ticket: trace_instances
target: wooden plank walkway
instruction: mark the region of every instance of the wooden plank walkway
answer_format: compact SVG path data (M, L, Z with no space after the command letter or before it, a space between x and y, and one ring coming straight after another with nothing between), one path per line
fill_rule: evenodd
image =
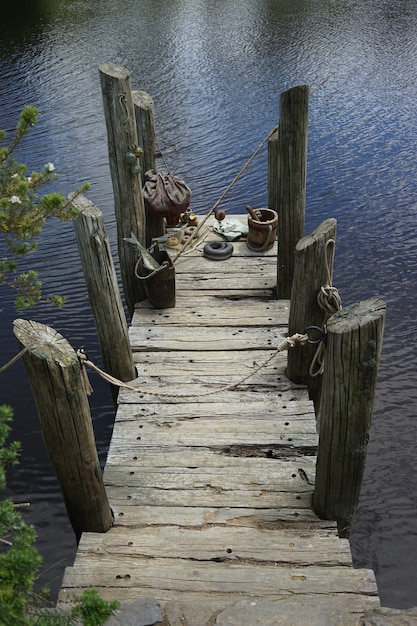
M181 257L176 266L177 305L174 309L156 310L145 303L137 307L129 333L139 376L134 382L138 392L122 389L104 476L106 487L116 524L107 534L83 533L73 567L66 570L60 595L62 604L84 588L96 587L104 597L126 601L141 598L156 599L166 611L166 624L212 625L225 608L247 601L249 607L260 602L276 603L277 624L305 624L305 610L334 610L341 617L340 624L355 624L363 611L380 606L373 571L353 569L349 541L338 538L335 523L318 520L311 507L314 486L317 437L314 411L305 389L290 382L285 375L286 353L280 353L264 368L235 388L221 391L224 386L238 382L269 357L287 333L289 302L273 300L276 277L276 249L259 257L239 241L230 260L218 262L206 260L198 250ZM185 397L165 397L141 392L155 393L190 394ZM304 617L298 620L296 607L304 607ZM292 618L283 621L286 606ZM248 612L247 626L254 624Z

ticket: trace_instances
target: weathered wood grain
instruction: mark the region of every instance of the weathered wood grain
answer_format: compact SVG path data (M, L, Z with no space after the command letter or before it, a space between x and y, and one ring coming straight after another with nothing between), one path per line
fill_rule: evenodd
M211 562L203 563L193 561L191 566L182 559L139 559L132 556L116 562L112 555L104 554L85 564L77 564L76 568L67 570L67 586L75 588L85 586L91 578L95 579L97 588L131 589L146 588L148 596L151 588L161 600L173 599L173 592L177 593L191 592L229 594L239 594L239 597L255 597L262 598L284 594L322 594L325 589L327 594L360 594L377 595L374 574L366 570L355 570L349 567L339 566L328 568L312 565L293 569L283 566L259 564L222 563Z
M109 554L117 555L119 560L132 557L143 558L164 558L166 554L166 546L169 541L172 545L169 558L188 559L195 561L220 561L232 563L242 561L263 562L303 566L314 564L320 566L352 566L351 550L348 540L340 540L332 530L322 531L319 536L314 530L305 529L299 535L288 529L278 531L269 529L209 526L191 529L174 526L163 526L156 534L155 528L142 528L140 533L123 527L114 527L103 538L90 534L85 536L79 546L77 557L77 566L85 561L89 564L91 555L95 559L99 556Z
M294 602L296 597L307 606L317 606L325 598L357 617L360 608L377 605L375 577L369 570L353 570L348 542L338 539L335 522L319 520L312 508L318 436L314 408L305 387L292 383L286 375L287 353L276 353L276 348L287 333L289 302L273 300L276 278L276 247L263 258L251 253L244 242L237 243L231 261L215 263L201 257L202 244L178 263L176 278L176 308L156 311L145 301L136 307L130 333L138 376L131 384L134 389L120 389L119 404L104 474L105 485L116 523L107 535L91 534L83 536L73 569L67 568L59 601L63 603L87 586L97 587L103 597L123 600L152 597L166 607L204 606L197 626L214 622L219 611L244 599L255 604L260 600ZM271 361L254 374L256 369L274 355Z
M148 526L156 527L155 532L161 526L167 525L181 527L201 527L209 525L266 528L273 530L290 529L300 534L313 529L318 536L331 530L336 536L337 528L335 521L319 520L310 508L259 508L231 507L227 505L223 507L203 506L160 506L156 505L132 504L129 499L124 502L116 503L112 500L112 506L115 517L115 527L122 526L135 529L139 532L140 528Z
M14 321L14 333L21 348L27 348L23 360L36 404L46 447L60 485L71 524L78 540L83 531L107 531L112 524L113 519L102 477L94 436L92 421L84 382L78 357L66 339L51 327L32 321L18 319Z
M130 73L125 67L109 63L105 63L99 66L99 71L107 133L110 171L113 185L117 231L117 241L121 275L126 302L130 313L133 313L135 302L143 300L146 296L142 283L135 278L134 269L137 259L137 252L133 246L125 242L123 238L129 238L133 232L141 243L145 245L145 211L142 190L141 179L126 160L126 155L138 145L138 138L132 97Z
M119 291L116 273L112 257L109 240L105 228L103 215L95 205L84 196L72 194L70 198L72 204L79 212L78 218L73 222L78 248L95 323L105 370L119 380L128 381L135 378L135 371L129 339L127 323ZM118 387L112 386L113 398L117 398Z
M318 295L322 287L332 286L333 261L336 235L336 219L328 219L323 222L307 236L298 241L295 251L294 262L294 273L292 289L291 307L289 319L289 335L311 326L322 328L327 318L318 302ZM309 370L318 345L306 343L307 344L295 346L288 356L288 365L287 372L290 379L300 383L311 384L311 378Z
M140 90L132 91L132 98L134 109L138 138L138 145L143 151L143 155L139 158L141 181L143 187L145 182L145 172L152 169L156 170L156 142L155 119L154 103L150 95L145 92ZM159 237L165 233L164 218L147 212L146 215L146 245L150 245L153 237Z
M380 355L381 351L386 310L385 303L377 298L373 298L349 306L334 314L327 323L328 339L326 353L327 366L324 373L323 390L319 411L320 421L320 446L317 467L317 488L315 496L315 504L320 516L338 520L344 533L349 533L360 492L367 451Z
M217 307L218 299L208 295L203 303L193 298L181 298L176 308L165 310L141 307L139 315L135 316L131 327L153 325L162 319L165 326L176 325L191 329L196 328L195 335L196 340L202 331L201 327L213 327L226 324L230 327L237 326L259 327L282 326L287 328L288 321L289 305L288 301L260 302L249 299L237 303L225 301Z
M225 351L232 350L273 350L285 340L286 329L282 327L270 327L253 329L245 327L224 327L210 327L198 333L190 332L189 328L177 326L172 330L166 327L156 325L147 327L135 326L130 328L129 337L133 351L150 350L181 351L194 350L217 350L221 349Z
M278 235L277 291L279 298L287 298L291 297L291 292L294 269L294 251L298 241L303 237L304 231L306 192L307 146L309 91L308 85L299 85L281 94L280 103L280 120L278 134L278 146L277 165L278 173L276 179L276 208L279 222Z

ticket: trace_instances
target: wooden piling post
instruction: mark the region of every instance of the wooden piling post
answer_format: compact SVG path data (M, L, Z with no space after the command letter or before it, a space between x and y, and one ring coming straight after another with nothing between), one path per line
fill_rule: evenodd
M102 213L93 203L84 196L79 195L72 198L72 203L79 212L79 216L73 223L90 301L100 345L105 371L114 377L124 382L130 381L136 377L136 372L129 339L127 323L117 283L117 279ZM117 399L118 387L111 385L114 400Z
M278 168L279 164L279 143L278 141L279 127L271 133L268 139L268 206L269 208L278 212L279 200L278 186L279 174Z
M294 269L294 252L297 242L304 234L304 218L306 190L307 144L309 89L308 85L299 85L281 94L279 127L277 135L277 150L273 150L275 137L271 137L270 146L269 170L268 178L269 184L274 186L269 193L269 202L276 205L270 207L278 212L278 230L277 297L281 299L287 299L291 298L291 292Z
M314 499L314 507L318 516L324 519L337 520L340 534L348 537L359 496L365 463L382 342L386 308L381 300L374 298L344 308L330 318L327 324L327 342L322 391L319 412L319 442Z
M130 315L133 314L135 303L146 299L146 292L143 282L137 280L133 273L138 255L134 247L123 240L133 233L144 246L146 241L146 223L139 163L132 155L138 147L138 140L131 89L130 72L124 67L112 64L101 64L99 68L103 97L104 110L107 129L110 168L113 186L118 239L118 250L123 288L126 302Z
M113 518L102 479L85 385L78 357L68 342L56 330L37 322L18 319L14 321L14 333L21 347L27 349L23 359L38 411L45 443L60 485L70 520L78 541L82 532L105 532L112 526Z
M332 281L334 249L337 223L335 219L331 218L321 223L311 234L300 239L295 247L294 272L289 319L289 335L296 333L303 333L308 326L315 326L322 328L325 315L317 302L317 296L323 286L331 286ZM308 372L318 345L308 344L294 346L288 353L288 361L286 374L293 382L305 384L310 388L314 387L317 394L317 381L312 381Z
M142 187L145 181L144 175L147 170L156 169L156 143L155 122L154 103L150 95L143 91L137 90L132 93L138 136L139 145L143 150L143 154L139 160L141 168ZM165 218L146 212L146 242L149 247L153 238L164 235L165 231Z

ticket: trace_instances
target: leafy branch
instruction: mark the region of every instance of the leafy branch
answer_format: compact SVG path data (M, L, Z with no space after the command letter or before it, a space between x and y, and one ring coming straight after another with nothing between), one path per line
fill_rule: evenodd
M40 191L42 187L55 181L58 177L53 162L48 162L40 172L32 172L28 176L28 167L15 158L14 152L29 131L38 121L39 110L32 106L26 106L21 113L13 136L6 145L0 145L0 234L3 240L5 255L0 260L0 286L8 286L16 291L15 305L18 310L33 306L42 298L42 284L38 277L38 273L34 270L19 274L19 260L38 247L38 237L43 230L47 219L56 218L66 221L74 219L78 215L77 211L63 195L57 192L51 192L41 195ZM57 306L61 306L65 299L61 296L54 296L49 300ZM89 184L85 184L76 189L75 196L89 189ZM4 144L6 140L6 132L0 129L0 143Z

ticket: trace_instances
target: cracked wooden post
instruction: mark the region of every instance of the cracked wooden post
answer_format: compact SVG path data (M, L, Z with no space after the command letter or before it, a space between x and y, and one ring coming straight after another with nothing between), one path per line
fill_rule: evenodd
M343 308L332 316L327 322L327 342L321 399L318 415L319 423L319 440L314 499L314 508L320 518L337 520L340 536L348 536L359 497L366 457L383 335L386 307L381 300L374 298Z
M144 185L145 180L144 176L146 171L153 169L156 170L156 145L155 122L154 103L150 95L143 91L137 90L132 93L138 135L139 146L143 149L143 154L140 158L142 186ZM163 217L146 212L146 242L148 247L151 243L153 238L161 236L165 234L165 221Z
M268 197L269 207L278 213L277 291L277 298L288 300L291 296L291 292L294 268L294 252L297 242L304 234L304 216L306 196L307 144L309 89L308 85L299 85L281 94L280 105L280 116L278 132L270 137L269 148L269 164L268 183L270 187Z
M130 315L133 315L135 303L147 298L144 282L136 279L134 271L138 254L134 246L124 241L132 232L143 246L146 242L146 232L145 213L139 163L134 151L138 148L138 138L131 91L130 72L124 67L112 64L101 64L99 68L103 97L104 110L107 129L110 168L113 186L118 239L118 250L123 288L126 302Z
M336 234L336 220L331 218L321 223L311 234L299 240L295 249L295 255L294 272L289 319L289 328L288 332L290 336L297 332L302 333L307 327L312 326L323 327L324 314L316 299L322 286L331 286L333 269L334 245ZM288 358L286 374L290 380L297 383L306 384L309 388L311 398L318 396L321 379L321 375L312 378L309 373L309 369L317 349L317 345L311 344L305 344L296 346L288 352Z
M113 525L113 516L108 501L102 477L95 441L89 405L83 376L78 357L73 349L63 336L53 329L37 322L18 319L14 321L14 333L22 349L27 348L23 360L36 403L46 447L59 482L69 517L78 542L83 532L106 532Z
M82 195L70 196L72 204L79 212L79 216L73 223L87 288L101 350L105 371L114 377L124 382L132 380L136 377L136 372L128 334L128 327L120 295L109 242L105 227L102 213L92 202ZM113 398L116 402L119 387L111 385Z

